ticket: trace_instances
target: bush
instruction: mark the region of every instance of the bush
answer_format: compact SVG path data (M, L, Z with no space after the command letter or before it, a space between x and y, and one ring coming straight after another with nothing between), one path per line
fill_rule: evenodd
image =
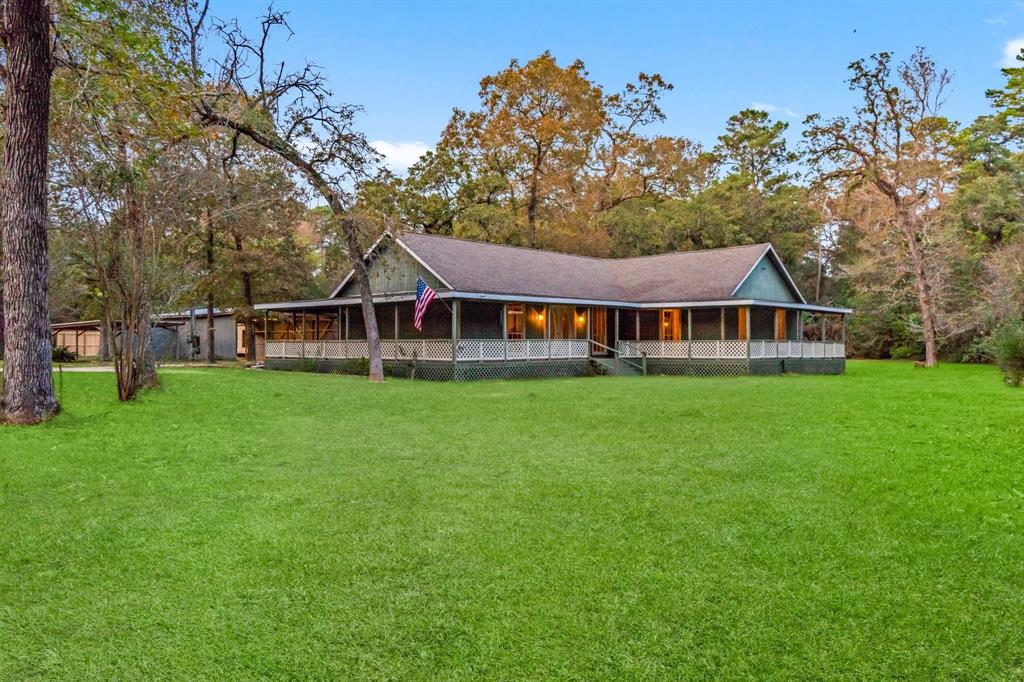
M991 350L994 360L1001 370L1007 382L1014 386L1020 386L1024 380L1024 319L1018 317L1006 320L995 329L990 339Z
M985 337L980 338L974 337L962 352L959 360L961 363L978 364L987 364L993 361L990 339Z
M52 350L52 362L62 363L65 362L73 362L77 359L77 355L65 346L55 346Z

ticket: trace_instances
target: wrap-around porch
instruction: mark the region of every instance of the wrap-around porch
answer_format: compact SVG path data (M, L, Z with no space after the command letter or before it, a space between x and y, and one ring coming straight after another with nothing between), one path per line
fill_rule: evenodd
M413 301L382 302L375 305L383 360L465 363L482 362L609 359L634 364L648 358L700 360L739 360L769 358L845 358L845 314L813 310L813 306L738 304L712 306L636 307L448 299L435 301L427 311L420 331L413 326ZM369 352L360 306L353 303L336 306L318 306L268 312L266 320L266 358L354 360L367 357Z

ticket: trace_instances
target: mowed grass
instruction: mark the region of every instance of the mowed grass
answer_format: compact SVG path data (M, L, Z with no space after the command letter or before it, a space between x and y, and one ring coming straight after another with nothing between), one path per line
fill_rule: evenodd
M379 387L351 377L215 369L165 371L163 388L130 405L116 404L112 374L64 374L62 415L48 426L0 429L0 679L230 679L253 678L376 679L589 679L796 678L1020 679L1024 674L1024 394L1004 386L990 367L952 366L917 371L907 364L850 362L847 375L725 378L615 378L450 384L391 381Z

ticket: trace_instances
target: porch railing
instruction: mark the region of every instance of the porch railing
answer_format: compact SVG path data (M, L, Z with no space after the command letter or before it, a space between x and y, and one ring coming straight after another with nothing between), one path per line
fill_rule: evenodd
M838 342L782 341L675 341L641 340L639 341L619 341L618 346L619 351L623 357L639 357L643 355L659 358L726 359L799 358L845 358L845 344Z
M456 360L461 362L484 361L560 359L588 357L588 341L584 339L548 340L513 340L489 339L477 340L464 339L456 341ZM349 359L368 357L368 343L364 340L339 341L335 340L316 341L268 341L264 350L267 358ZM382 358L388 360L404 360L416 358L420 360L435 361L452 361L452 340L445 339L404 340L381 339Z
M675 341L641 340L618 342L614 350L621 358L639 358L645 355L651 358L727 359L798 358L845 358L845 344L838 342L782 341ZM481 340L456 340L456 360L461 362L514 360L581 359L589 357L591 342L586 339L520 340L485 339ZM335 340L305 341L270 340L265 345L265 355L271 358L354 359L368 357L368 343L364 340L339 341ZM388 360L452 361L453 357L451 339L396 340L384 338L381 342L382 358Z

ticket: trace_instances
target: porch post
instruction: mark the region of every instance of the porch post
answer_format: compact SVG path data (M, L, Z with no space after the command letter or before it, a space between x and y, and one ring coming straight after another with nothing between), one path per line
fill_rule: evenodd
M725 340L725 308L724 306L720 308L720 340L723 341Z
M687 358L692 360L692 343L693 339L692 334L692 308L687 308Z
M748 308L744 307L742 308L737 308L737 334L745 343L746 358L749 362L751 355L751 343L749 330L750 322ZM741 325L741 313L744 318ZM749 363L748 365L749 372Z
M821 341L822 343L826 342L826 326L827 318L826 314L822 313L821 316Z
M507 310L508 304L503 302L501 313L501 324L503 348L503 360L508 361L508 350L507 346L508 340L507 319ZM525 305L524 307L524 313L525 311Z
M841 315L841 341L844 345L846 342L846 312Z
M642 309L638 308L635 311L635 340L638 341L640 340L640 316Z
M301 352L301 357L305 360L305 347L306 325L306 313L303 308L301 315L302 332L300 344Z
M548 354L548 359L551 359L551 344L550 327L551 323L550 314L550 305L545 305L545 335Z
M620 309L615 307L614 330L614 338L613 340L614 346L615 366L618 373L620 364L620 353L618 347L620 328L620 315L619 317Z
M336 333L338 342L342 340L342 307L338 305L337 312L337 329Z
M349 324L350 317L349 308L346 306L344 310L345 314L345 342L344 346L345 358L348 359L348 354L350 331L350 322Z
M453 299L451 309L451 331L452 351L453 373L454 371L454 365L457 360L457 340L458 332L457 328L458 320L459 301Z

